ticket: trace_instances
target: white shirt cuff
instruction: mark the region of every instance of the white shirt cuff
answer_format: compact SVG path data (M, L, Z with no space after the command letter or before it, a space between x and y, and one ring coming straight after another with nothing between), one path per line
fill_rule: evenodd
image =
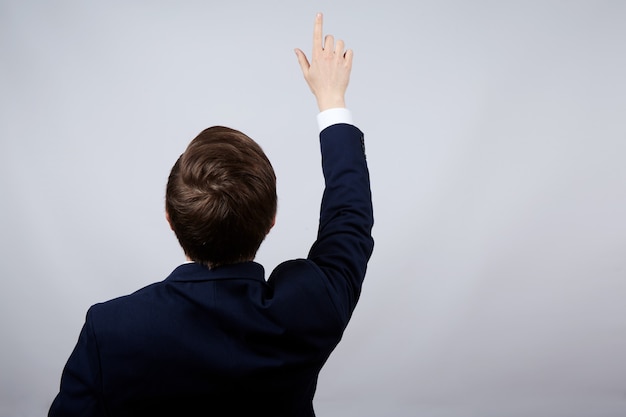
M343 123L353 125L352 112L346 108L331 108L319 113L317 116L317 120L320 132L331 125Z

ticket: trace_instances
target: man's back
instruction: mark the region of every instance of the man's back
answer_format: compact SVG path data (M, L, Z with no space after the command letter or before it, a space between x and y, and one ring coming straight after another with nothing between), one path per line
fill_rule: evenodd
M280 267L272 278L283 282L277 289L265 281L262 267L254 262L222 267L211 270L193 263L180 266L164 281L145 288L131 295L94 306L89 313L90 330L98 346L98 356L93 358L94 365L100 368L104 402L111 415L168 415L169 411L176 411L181 404L192 410L203 410L205 415L217 412L226 414L236 411L254 411L254 415L280 416L309 415L317 377L322 365L339 340L344 328L328 295L326 285L306 260L287 264L287 275L281 274Z

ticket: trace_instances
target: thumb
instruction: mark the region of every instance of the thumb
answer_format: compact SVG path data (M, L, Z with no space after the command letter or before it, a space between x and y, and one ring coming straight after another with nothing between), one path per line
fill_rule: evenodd
M297 56L298 62L304 75L306 75L310 66L309 62L305 54L301 50L296 48L295 52Z

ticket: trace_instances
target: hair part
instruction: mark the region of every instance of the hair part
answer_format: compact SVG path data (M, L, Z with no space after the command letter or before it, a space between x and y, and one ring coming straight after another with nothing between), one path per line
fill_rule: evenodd
M191 142L172 168L166 188L166 209L171 225L186 255L192 260L212 268L224 265L253 260L265 237L273 225L277 209L276 177L271 163L259 145L240 131L220 126L215 126L204 130Z

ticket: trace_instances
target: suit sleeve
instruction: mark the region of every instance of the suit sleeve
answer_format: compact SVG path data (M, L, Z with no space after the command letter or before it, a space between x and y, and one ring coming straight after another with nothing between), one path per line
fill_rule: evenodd
M365 154L363 133L353 125L345 124L335 124L323 130L320 134L322 165L325 182L325 188L321 204L319 228L317 238L307 257L319 267L327 280L331 297L344 323L348 321L359 298L369 259L372 253L374 244L371 232L373 225L373 214L369 175Z
M80 333L78 341L62 373L60 390L50 408L48 417L71 417L75 416L90 417L106 416L101 399L101 377L97 345L90 319L90 313L88 313L86 321Z

